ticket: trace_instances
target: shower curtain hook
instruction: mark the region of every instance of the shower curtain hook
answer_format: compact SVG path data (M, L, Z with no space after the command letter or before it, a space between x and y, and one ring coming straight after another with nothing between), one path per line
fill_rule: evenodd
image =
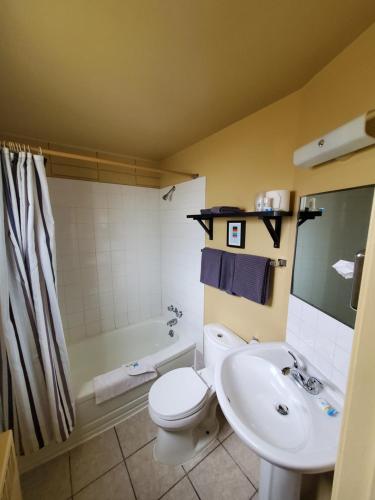
M38 151L39 155L41 155L42 157L43 154L41 146L39 146Z

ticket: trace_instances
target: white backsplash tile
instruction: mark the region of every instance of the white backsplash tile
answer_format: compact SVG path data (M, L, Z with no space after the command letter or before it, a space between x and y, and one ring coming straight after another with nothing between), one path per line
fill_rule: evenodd
M288 311L287 332L286 338L287 342L308 359L320 370L327 380L333 382L345 393L350 361L354 330L294 296L290 295Z

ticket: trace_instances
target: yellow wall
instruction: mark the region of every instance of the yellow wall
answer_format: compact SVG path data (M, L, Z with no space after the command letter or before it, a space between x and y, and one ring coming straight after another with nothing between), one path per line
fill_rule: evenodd
M192 168L207 177L206 198L206 206L223 204L240 206L252 211L256 192L273 189L293 189L293 167L291 159L295 143L295 128L298 117L299 95L296 93L244 119L196 144L164 162L163 167ZM290 259L288 268L275 269L273 298L271 306L262 306L242 298L234 297L210 287L205 288L205 322L218 321L233 329L244 338L249 339L254 335L264 340L282 339L284 336L291 265ZM272 241L262 221L248 218L246 232L246 247L244 252L273 257L287 257L289 246L292 223L291 218L286 218L282 228L281 249L274 249ZM217 219L214 223L214 240L205 242L210 246L217 248L226 248L226 221ZM179 180L168 176L164 182L169 183Z
M292 164L292 154L294 149L362 113L375 107L375 23L299 91L197 143L162 162L161 167L195 171L207 177L206 190L206 206L222 204L237 205L251 210L257 191L286 188L296 191L295 206L299 195L375 182L375 149L365 150L345 159L307 170L294 168ZM205 288L205 321L221 321L247 339L254 334L265 340L284 338L287 300L290 282L295 231L295 220L285 219L280 250L274 248L262 222L248 219L245 252L276 257L289 257L288 269L275 269L275 284L272 305L264 307L239 298L233 297L209 287ZM215 220L213 241L206 240L207 246L225 249L226 221ZM177 177L167 175L162 178L163 185L179 182Z
M320 135L333 129L359 115L375 107L375 23L366 31L352 44L311 80L301 91L301 111L297 137L297 147L312 140ZM311 169L295 169L295 188L302 193L344 188L351 186L363 185L375 182L375 149L371 148L355 154L348 158Z
M369 29L311 80L304 88L284 99L246 118L169 158L162 163L162 167L187 170L192 169L207 177L206 205L231 204L251 208L256 191L283 188L293 189L296 194L295 209L297 205L297 197L304 194L375 183L375 148L369 149L355 154L348 158L309 170L295 169L291 163L293 150L368 110L375 108L375 24ZM205 287L205 321L221 321L247 339L254 334L265 340L282 340L284 336L295 236L295 218L283 226L281 250L275 250L261 222L248 220L245 252L275 257L288 256L288 266L286 270L276 269L273 302L267 307L257 305L239 298L233 297L209 287ZM206 240L206 245L225 249L225 221L215 222L214 241ZM329 475L324 475L315 486L315 494L309 496L322 499L330 498L331 481ZM338 464L348 475L351 467L357 468L358 448L352 459L348 453ZM342 435L346 450L350 450L355 440L348 439L349 420ZM336 499L355 498L336 485ZM375 379L375 366L373 362L365 374ZM161 183L168 184L178 182L176 178L164 176ZM360 436L365 437L363 429L356 429ZM365 399L366 390L360 394ZM350 420L352 432L354 420Z

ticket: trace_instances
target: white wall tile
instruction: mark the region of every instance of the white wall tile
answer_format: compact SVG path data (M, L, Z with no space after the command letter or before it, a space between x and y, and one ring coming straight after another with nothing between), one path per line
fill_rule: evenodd
M82 325L77 327L71 328L65 328L64 332L67 340L67 342L77 342L84 339L86 336L86 329L84 325Z
M332 382L345 392L349 369L354 330L299 299L291 295L289 302L286 340L290 344L298 351L312 362L323 374L327 379Z
M86 323L85 327L86 335L87 336L89 337L97 335L101 333L101 322L99 321L93 321L95 322Z
M177 185L171 202L162 200L162 197L172 186L161 189L159 195L159 204L161 215L161 248L162 306L163 314L169 316L167 309L168 305L172 304L183 311L184 315L181 320L181 324L196 341L199 348L203 350L203 324L204 288L200 281L200 272L201 250L205 245L205 233L197 223L187 219L186 214L195 213L205 206L205 178L199 178L192 181L185 182Z
M201 178L178 185L172 202L165 202L160 199L168 188L161 190L60 179L49 179L50 191L56 229L59 299L66 335L69 342L76 342L83 338L150 318L166 312L166 306L171 302L184 311L183 324L195 337L198 343L202 345L203 331L203 285L199 284L201 249L205 245L204 233L197 224L186 219L186 214L197 211L205 205L205 179Z
M76 342L87 336L95 335L161 314L161 251L160 226L159 190L72 180L50 178L49 182L51 202L55 219L59 300L66 337L69 342Z

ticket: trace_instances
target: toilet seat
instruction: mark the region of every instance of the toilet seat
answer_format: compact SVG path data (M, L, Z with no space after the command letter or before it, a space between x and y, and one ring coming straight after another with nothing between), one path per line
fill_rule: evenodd
M182 419L190 416L197 412L204 406L210 391L208 386L192 367L186 367L173 370L165 374L152 385L149 394L149 404L155 415L164 420L170 421Z

